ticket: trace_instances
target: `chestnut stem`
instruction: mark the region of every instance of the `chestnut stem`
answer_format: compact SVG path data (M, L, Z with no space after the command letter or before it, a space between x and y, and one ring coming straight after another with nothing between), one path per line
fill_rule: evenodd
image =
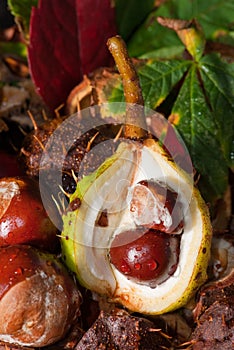
M124 134L126 138L132 138L136 139L143 138L147 133L147 128L144 111L144 102L140 85L139 78L136 71L131 59L128 54L127 48L125 43L120 36L116 36L109 39L107 43L108 48L112 55L114 59L119 72L122 78L124 92L126 104L126 118L125 125Z

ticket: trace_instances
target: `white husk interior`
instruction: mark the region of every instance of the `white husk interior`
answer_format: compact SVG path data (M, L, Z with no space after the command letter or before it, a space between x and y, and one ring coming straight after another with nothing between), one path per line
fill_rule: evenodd
M116 281L111 268L107 254L107 248L110 244L110 239L117 226L118 227L125 208L125 200L127 196L127 192L128 186L134 177L135 169L132 165L137 161L137 152L125 152L125 150L120 150L120 156L101 176L97 177L93 185L89 188L84 197L76 219L75 243L76 255L76 262L80 277L87 286L94 285L94 290L100 293L108 293L113 294L116 287ZM108 226L104 227L96 226L95 224L98 217L103 210L108 210ZM130 182L125 186L114 187L121 178Z

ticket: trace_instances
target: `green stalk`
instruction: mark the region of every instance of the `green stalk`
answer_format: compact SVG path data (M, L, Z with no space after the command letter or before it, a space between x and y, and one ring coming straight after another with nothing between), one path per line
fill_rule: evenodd
M144 101L138 75L131 59L128 54L127 48L125 43L120 36L116 36L109 39L107 43L108 48L112 55L115 61L117 67L122 79L123 86L126 104L126 116L124 132L124 137L132 139L139 139L145 137L147 134L147 126L144 111Z

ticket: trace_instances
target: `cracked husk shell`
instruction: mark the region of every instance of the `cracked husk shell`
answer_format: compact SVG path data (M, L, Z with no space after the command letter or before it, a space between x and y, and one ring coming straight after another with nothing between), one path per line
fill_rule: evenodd
M156 141L148 139L142 143L126 140L120 143L116 153L102 164L95 173L84 177L77 185L77 189L70 199L70 203L79 199L79 206L72 210L72 204L63 217L64 228L62 234L62 247L65 263L76 275L81 284L100 295L104 295L111 301L121 304L131 311L147 314L160 314L174 310L185 305L194 295L197 290L207 279L207 267L210 256L210 249L212 230L208 210L199 192L193 185L193 180L172 161ZM118 271L110 262L109 251L112 239L119 233L135 227L134 223L129 215L128 200L129 189L143 179L152 179L164 184L178 193L178 199L182 204L184 219L184 230L181 237L179 260L176 270L169 278L155 286L137 283ZM107 214L105 223L100 225L100 217L103 213Z

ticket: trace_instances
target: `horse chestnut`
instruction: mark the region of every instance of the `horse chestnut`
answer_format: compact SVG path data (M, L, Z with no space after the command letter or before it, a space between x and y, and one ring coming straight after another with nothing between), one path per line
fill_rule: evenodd
M139 229L126 231L121 233L114 238L110 250L110 261L120 272L129 277L133 278L139 282L156 280L166 273L168 278L167 268L170 271L170 264L172 251L170 246L172 241L171 236L154 230L145 231L144 229L137 228ZM173 253L177 260L178 256L174 250Z
M6 177L0 179L0 247L18 244L27 244L53 252L57 251L59 247L59 240L57 236L57 229L50 219L43 205L40 195L39 187L37 182L27 177Z
M43 253L31 246L19 245L0 248L0 340L6 342L17 344L23 346L28 346L43 347L62 339L77 319L80 313L79 309L81 301L81 295L73 280L61 262L49 253Z

